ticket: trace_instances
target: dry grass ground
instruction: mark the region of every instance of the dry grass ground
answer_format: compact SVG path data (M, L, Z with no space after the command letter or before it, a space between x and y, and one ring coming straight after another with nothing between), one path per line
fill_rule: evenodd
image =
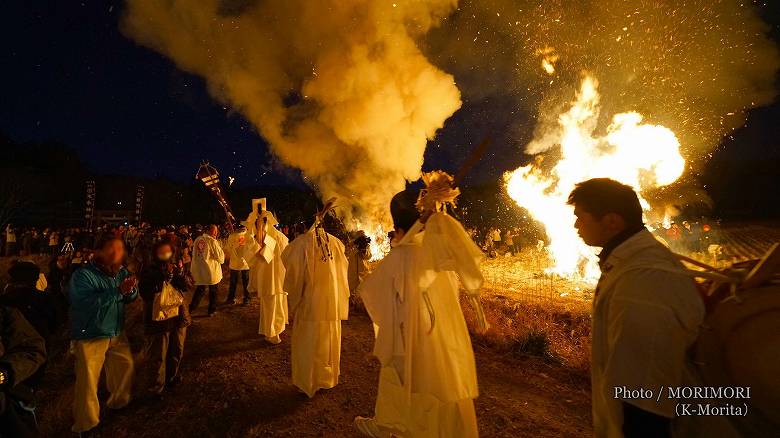
M106 412L98 433L101 437L199 437L224 436L341 437L356 436L351 425L355 415L372 415L379 369L377 362L370 354L374 337L369 319L360 309L353 309L349 321L344 322L340 385L309 400L290 384L290 356L289 333L284 332L282 345L270 346L256 335L258 305L225 307L213 318L203 317L201 308L189 333L182 370L184 383L160 400L144 398L142 389L143 363L139 302L128 311L128 330L134 351L138 353L136 400L122 412ZM576 355L567 355L568 344L558 342L557 335L543 334L550 344L527 338L529 333L546 328L562 334L569 329L568 316L541 317L542 308L512 306L499 300L487 299L486 307L494 328L488 335L473 337L481 394L476 403L481 433L483 437L541 437L586 436L591 434L588 377ZM39 415L45 436L68 436L71 422L72 387L74 380L72 356L63 354L54 359L40 395ZM220 289L220 299L224 299L226 291L224 283ZM512 322L512 315L517 315L517 322ZM108 395L101 392L101 401Z
M343 325L340 385L309 400L290 384L290 355L289 332L284 333L281 346L268 346L256 333L258 306L223 308L214 318L198 317L189 334L182 369L184 383L160 400L143 399L142 383L143 365L140 302L128 311L128 332L137 360L136 400L122 412L106 412L97 435L105 437L205 437L220 436L353 437L352 420L355 416L372 414L380 365L370 354L373 341L370 319L358 308ZM587 284L542 274L548 262L544 253L530 247L517 256L488 260L482 265L486 280L483 291L483 304L492 329L485 335L472 334L481 394L476 403L481 437L558 437L591 436L589 365L590 302L593 292ZM70 436L73 377L73 358L65 352L54 357L40 395L39 417L45 436ZM773 241L780 241L780 227L756 225L725 228L721 238L731 257L754 257ZM10 261L0 258L0 285ZM467 321L472 325L474 312L464 303ZM220 286L220 301L225 298L226 284Z

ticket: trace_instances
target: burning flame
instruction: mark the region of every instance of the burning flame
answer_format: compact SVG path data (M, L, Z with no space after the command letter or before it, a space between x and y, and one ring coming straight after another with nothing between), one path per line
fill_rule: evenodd
M643 207L648 211L649 205L642 195L642 190L667 185L679 178L684 171L685 161L679 153L679 142L673 132L666 127L642 123L642 116L634 111L614 115L605 136L593 137L599 113L598 82L593 78L586 75L569 110L558 117L558 126L560 133L560 159L549 172L542 169L543 156L538 155L536 162L507 173L505 177L507 193L520 206L526 208L535 219L543 224L550 242L548 250L555 264L548 272L592 282L598 278L599 270L594 249L585 245L574 228L573 206L567 205L568 196L576 184L591 178L608 177L633 187L639 195Z
M544 71L549 75L555 74L555 63L558 61L559 57L555 52L554 48L548 46L541 49L537 49L536 54L541 57L541 65Z
M391 248L390 241L384 228L379 222L369 222L364 226L359 220L355 219L353 221L353 229L358 230L363 230L364 232L371 240L369 247L371 255L370 261L377 261L383 259L389 252Z
M370 261L377 261L383 259L389 252L391 248L389 240L386 233L381 225L377 225L374 227L369 229L366 233L367 236L371 238L371 242L369 246L371 255Z

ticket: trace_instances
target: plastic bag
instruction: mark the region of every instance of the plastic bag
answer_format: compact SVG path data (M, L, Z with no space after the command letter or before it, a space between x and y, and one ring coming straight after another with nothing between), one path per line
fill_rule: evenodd
M184 302L184 296L167 281L163 283L163 287L161 292L156 294L154 299L152 311L152 319L155 321L161 321L170 319L179 315L179 308Z

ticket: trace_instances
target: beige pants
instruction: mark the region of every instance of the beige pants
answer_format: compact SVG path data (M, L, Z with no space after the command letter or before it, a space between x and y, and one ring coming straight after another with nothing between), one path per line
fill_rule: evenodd
M125 406L130 402L133 373L133 360L127 339L123 333L117 337L74 341L73 346L75 357L75 367L76 379L73 409L74 419L73 432L83 432L91 429L98 425L100 408L97 392L97 387L101 372L105 363L106 375L106 382L110 395L106 407L113 409L119 409Z

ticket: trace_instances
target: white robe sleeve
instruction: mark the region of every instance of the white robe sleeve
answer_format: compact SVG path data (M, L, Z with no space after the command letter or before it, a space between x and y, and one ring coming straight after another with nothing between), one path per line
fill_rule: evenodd
M394 336L393 318L396 293L394 287L394 272L398 267L398 263L392 252L379 264L373 272L366 277L357 290L374 325L376 338L374 349L374 354L384 366L392 362L394 350L393 336Z
M277 246L276 241L274 238L267 234L266 234L262 248L260 251L260 255L264 258L267 263L271 263L277 252L275 251ZM282 253L283 249L280 248L278 254Z
M250 265L254 264L256 257L257 252L260 250L260 246L256 240L254 234L247 234L245 240L245 244L239 248L240 254Z
M436 272L445 271L453 271L457 273L464 287L473 295L477 294L483 283L483 278L479 265L484 256L482 252L477 246L459 222L447 214L441 213L435 213L429 219L426 224L422 245L426 260L433 262L433 268ZM426 289L436 276L426 275L423 281L422 288Z
M340 320L348 320L349 306L349 294L350 294L348 278L348 262L345 254L345 250L344 246L341 242L334 238L335 243L333 253L333 259L335 266L336 283L338 288L339 297L338 301L339 305L338 311Z
M275 237L276 243L279 247L280 251L280 253L287 247L289 243L289 239L282 232L277 230L274 227L275 233Z
M281 254L281 259L285 269L286 270L283 289L288 295L289 314L294 314L303 297L306 274L306 246L303 236L286 247Z

